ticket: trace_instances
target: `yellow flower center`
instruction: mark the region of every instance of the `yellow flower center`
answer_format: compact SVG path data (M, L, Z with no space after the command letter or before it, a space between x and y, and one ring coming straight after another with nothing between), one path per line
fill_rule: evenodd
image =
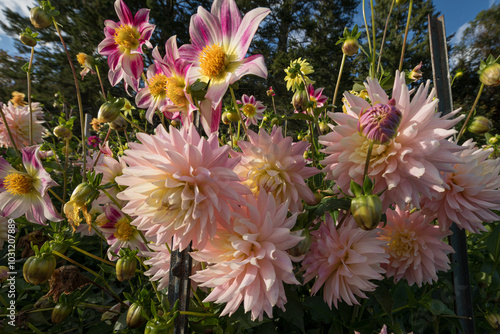
M23 195L29 193L33 188L33 182L32 178L25 174L17 173L13 173L6 176L3 182L3 186L10 194L15 195Z
M167 78L166 89L166 93L168 98L176 105L180 107L182 107L186 106L187 102L187 98L185 97L184 90L184 85L178 80L174 77L169 77L171 78Z
M161 97L165 96L167 89L167 78L164 74L160 73L159 73L155 75L150 79L149 80L149 89L153 97Z
M87 59L87 55L84 53L79 53L77 56L77 60L81 66L85 66L85 63Z
M416 239L415 232L409 231L405 231L392 237L390 241L388 246L390 250L390 252L394 254L398 257L411 257L414 250L414 242Z
M140 35L138 31L134 28L128 25L120 25L120 27L115 30L114 40L118 45L128 51L137 49L139 46L139 41Z
M116 230L114 234L115 237L122 241L126 241L130 239L135 231L134 229L127 220L123 219L123 220L118 221L115 226Z
M205 46L200 55L200 65L202 74L212 79L220 75L224 70L228 64L228 60L224 51L219 45L215 44Z
M252 104L246 104L243 108L242 112L248 117L251 117L255 115L256 111L256 107Z

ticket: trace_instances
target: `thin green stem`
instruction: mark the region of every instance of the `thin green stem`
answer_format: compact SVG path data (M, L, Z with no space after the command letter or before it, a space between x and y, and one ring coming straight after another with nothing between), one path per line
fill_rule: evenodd
M92 304L83 302L79 302L77 306L86 307L94 308L99 309L108 309L110 312L117 313L121 313L117 311L113 311L109 310L110 308L111 310L112 306L102 305Z
M362 181L363 182L367 175L372 152L374 144L373 141L370 141L369 147L367 153L364 170L364 173Z
M214 317L218 316L216 314L208 313L203 313L187 311L179 311L179 314L184 315L189 315L199 317Z
M52 189L48 189L51 194L63 204L63 207L66 202L57 195Z
M136 128L141 132L145 132L145 130L141 129L141 128L126 117L122 111L121 115L130 125L131 123L131 126ZM147 125L147 120L146 123Z
M365 0L363 0L362 4L363 16L365 26L367 37L369 48L370 52L372 50L370 36L367 22L366 17L365 4Z
M109 138L112 129L109 125L108 131L105 138L103 142L103 147L104 147ZM93 170L97 163L102 153L102 150L99 149L99 152L96 159L95 159L94 163L92 167L92 171ZM118 136L119 138L119 135L117 131ZM121 147L121 143L120 141L120 145Z
M238 113L239 121L240 122L247 137L248 137L248 133L246 125L242 118L240 110L239 110L237 102L235 96L234 91L232 87L230 87L230 90L232 98L233 103L237 113ZM239 138L239 132L238 134L238 140Z
M98 79L100 83L101 90L104 97L106 97L106 94L104 89L102 80L100 74L99 70L97 65L94 67L96 68L96 72L98 77Z
M392 12L394 6L395 0L393 0L390 7L389 13L386 20L384 29L383 36L381 43L379 54L378 64L377 65L376 74L378 74L380 68L382 55L383 50L385 42L386 35L389 22Z
M346 57L346 56L347 55L343 54L339 73L336 85L332 103L332 112L334 112L335 106L335 104L339 88L344 65Z
M107 260L101 258L75 246L72 246L70 247L77 251L92 258L112 266L116 266L116 264Z
M371 70L372 76L372 78L375 78L376 74L375 68L376 54L376 43L375 24L375 18L374 11L373 0L370 0L371 13L372 25L372 32L373 44L372 55L371 64L372 72Z
M3 109L0 105L0 114L2 118L4 126L6 127L12 146L17 154L21 154L18 149L13 137L9 126L4 113L3 110Z
M72 72L75 84L76 91L79 111L80 117L82 150L83 170L84 171L83 176L83 182L87 181L86 180L86 157L85 122L84 118L82 101L80 91L77 75L70 55L58 25L53 17L53 22L59 36L64 49L68 59Z
M32 114L31 93L31 70L33 61L34 53L34 47L31 48L31 53L28 68L27 75L28 95L29 115L30 115L29 120L29 139L30 145L33 145L33 127Z
M63 201L65 202L66 197L67 193L67 171L68 167L69 151L69 140L65 140L65 166L63 172L63 183L64 181L63 190Z
M399 71L401 72L402 70L404 58L404 54L405 54L407 40L410 22L411 15L413 4L413 0L410 0L409 8L408 13L407 21L406 25L404 38L399 67Z
M482 83L479 90L475 100L471 109L460 131L458 136L457 137L456 142L457 144L459 140L465 131L467 125L469 121L478 102L484 88L484 83Z

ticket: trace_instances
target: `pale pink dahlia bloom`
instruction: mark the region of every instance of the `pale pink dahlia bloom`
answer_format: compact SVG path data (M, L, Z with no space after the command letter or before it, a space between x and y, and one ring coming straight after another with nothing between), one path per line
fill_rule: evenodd
M453 118L459 110L442 117L436 110L437 100L434 100L435 89L427 96L430 83L422 84L410 100L411 93L405 83L405 74L396 72L392 95L395 105L402 115L398 130L394 138L384 144L374 144L368 175L375 183L375 192L379 193L386 189L381 198L385 209L392 203L397 203L400 208L411 202L415 207L419 206L420 195L431 198L432 190L443 193L445 186L440 172L454 172L453 166L462 161L452 153L462 151L461 147L447 140L455 131L453 127L462 117ZM337 123L332 132L320 137L319 142L326 148L322 151L328 155L321 163L325 166L324 170L327 174L327 179L334 180L343 192L348 193L351 179L361 184L363 175L369 140L358 132L358 122L362 111L378 104L387 105L390 99L376 80L368 78L365 84L371 101L371 105L364 99L346 92L346 113L329 113L330 117Z
M109 183L115 183L115 178L123 174L123 170L126 166L126 164L122 158L123 157L118 157L118 160L116 160L110 156L102 154L103 158L101 163L96 164L94 169L97 174L103 174L102 178L101 185L105 185ZM92 202L92 208L96 212L101 213L103 209L102 206L112 203L111 199L105 194L101 191L98 198ZM113 185L115 186L105 189L112 197L116 199L118 203L123 206L127 203L117 198L117 194L121 191L117 185Z
M209 287L214 288L203 302L227 303L220 316L234 314L242 302L245 312L251 311L251 318L262 320L264 312L272 318L272 308L276 305L284 310L286 299L283 283L292 284L300 284L294 276L292 261L298 261L288 254L287 250L298 244L304 238L289 230L295 225L297 214L293 214L287 219L288 203L278 204L272 195L261 191L257 199L250 195L246 196L246 202L240 202L244 205L233 207L234 211L231 218L231 223L228 229L219 229L216 235L203 250L191 254L195 260L209 263L208 269L199 271L190 278L199 283L201 287Z
M389 333L387 327L388 326L384 324L379 334L387 334ZM362 333L355 331L355 334L362 334ZM413 332L409 332L408 334L413 334Z
M432 218L424 215L421 211L410 212L397 207L395 211L390 209L386 210L387 220L387 224L383 227L379 233L380 238L385 244L386 253L390 256L388 264L384 266L387 277L394 277L394 281L397 282L402 278L406 279L410 286L416 283L420 288L424 282L430 284L438 280L437 271L445 271L450 270L448 254L454 252L452 247L442 240L449 235L449 231L442 232L438 226L432 224Z
M24 215L29 222L44 225L46 220L57 222L63 219L56 211L52 203L48 193L48 189L57 185L45 170L38 156L39 146L25 147L22 151L22 160L25 170L19 171L15 169L4 159L0 156L0 216L14 219Z
M384 252L384 243L376 238L378 230L366 231L359 228L351 216L346 219L338 230L331 216L327 212L325 222L315 231L311 232L312 238L312 243L310 251L305 257L302 263L302 269L305 270L304 284L316 278L310 293L315 294L323 287L323 297L331 309L332 303L338 308L338 301L344 300L348 305L359 304L356 297L367 298L365 291L375 291L376 285L369 280L381 280L385 271L380 265L388 262L387 256Z
M28 106L22 106L16 107L9 101L7 105L0 103L0 107L3 111L14 141L18 149L20 150L30 145L29 136L29 125L30 111ZM32 103L33 144L37 144L42 143L42 136L46 134L46 128L42 125L43 119L42 108L40 107L40 103ZM7 131L7 128L2 118L0 118L0 147L13 147Z
M263 119L263 113L267 107L263 105L262 101L257 101L254 96L248 96L245 94L243 94L240 102L238 99L237 103L243 105L240 109L246 119L245 123L248 127L251 124L258 125L257 122Z
M437 214L438 223L443 231L448 230L453 222L472 233L478 233L486 230L482 222L492 222L500 220L499 216L491 210L500 210L500 163L500 159L487 159L493 150L489 149L485 150L476 147L471 139L463 144L465 150L455 154L464 162L454 166L456 171L452 173L443 173L445 192L432 191L432 199L423 199L421 205L426 214Z
M114 6L117 14L120 21L114 22L110 20L106 20L104 29L105 39L98 45L98 50L101 55L108 57L108 64L110 68L108 77L112 86L118 84L123 78L126 86L130 85L137 91L140 77L143 71L142 47L145 43L148 47L152 47L149 41L154 30L155 26L149 23L149 9L140 9L133 17L130 10L122 0L116 0Z
M137 229L131 225L129 219L118 209L113 205L109 205L104 208L104 213L97 217L96 220L99 229L103 234L109 246L107 253L110 260L116 260L121 248L128 248L132 250L148 251L148 249Z
M209 238L214 238L218 222L223 224L229 220L230 212L230 202L237 202L248 190L239 183L239 177L232 171L238 160L229 158L230 146L219 147L217 132L210 135L208 139L200 137L193 125L180 130L170 127L170 133L159 125L155 135L138 134L137 136L141 143L129 143L130 150L125 151L123 159L128 165L123 171L123 175L116 178L117 184L128 187L117 197L128 202L123 211L139 218L133 223L149 229L151 224L159 225L156 231L158 239L157 244L169 242L174 236L173 249L184 249L193 241L193 248L202 248Z
M197 14L192 16L189 30L192 43L181 46L179 50L180 56L193 64L188 73L190 84L199 79L203 82L208 83L207 93L205 97L211 101L214 108L219 105L229 85L234 83L246 74L252 74L263 78L267 78L267 69L262 55L255 55L246 57L250 43L261 21L269 14L270 10L266 8L255 8L242 18L239 10L234 0L215 0L210 12L199 6ZM217 119L217 128L220 121L220 113Z
M241 157L240 163L236 166L235 171L240 177L242 181L255 195L262 190L273 194L278 203L290 202L290 212L296 212L302 210L302 199L309 203L314 203L315 196L304 180L321 172L315 167L306 167L307 163L303 155L309 144L304 141L296 142L290 137L283 138L281 127L274 127L270 136L263 128L257 134L249 129L248 134L249 142L243 141L237 142L243 152L235 152L231 154Z

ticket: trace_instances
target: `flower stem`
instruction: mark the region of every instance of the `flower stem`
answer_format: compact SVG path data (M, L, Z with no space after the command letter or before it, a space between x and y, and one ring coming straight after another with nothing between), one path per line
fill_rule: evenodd
M403 43L402 51L400 60L399 69L400 73L402 71L404 56L406 48L406 44L408 35L410 21L413 4L413 0L410 0L409 8L408 13L407 21L406 25L404 38Z
M145 132L145 130L141 129L141 128L126 117L123 112L120 114L130 125L131 123L131 126L136 128L137 129L141 132Z
M339 73L336 85L332 103L333 107L332 108L332 112L334 112L336 99L338 92L339 87L340 85L341 77L343 70L344 65L346 57L346 54L343 54Z
M0 114L2 118L4 124L7 130L12 146L17 154L21 154L18 149L13 137L9 126L6 119L5 115L3 111L3 106L4 105L0 106Z
M362 3L363 17L366 31L369 48L370 52L371 52L372 49L371 44L370 36L367 22L366 17L365 4L365 0L363 0Z
M233 103L236 110L238 114L239 120L247 137L248 137L248 133L246 125L242 118L241 113L238 107L235 96L234 91L232 87L230 87L230 90L232 98Z
M460 131L458 136L457 137L456 142L457 144L459 140L465 131L467 124L469 121L478 102L484 88L484 83L482 83L479 90L475 100L471 109Z
M63 190L63 203L65 203L65 201L67 193L67 171L68 167L69 151L69 139L65 140L65 167L63 171L63 183L64 181Z
M386 36L388 24L390 19L395 1L396 0L393 0L390 7L389 13L387 17L384 29L383 36L381 43L379 54L378 64L377 65L376 73L377 75L380 68L382 54Z
M375 68L376 54L376 43L375 24L375 20L374 11L373 0L370 0L371 13L372 25L372 30L373 46L371 64L371 68L372 78L375 78L376 74Z
M112 266L116 266L116 264L107 260L101 258L86 251L75 246L72 246L70 247L86 255L104 263Z
M213 317L217 316L217 315L210 313L203 313L188 311L179 311L179 314L184 315L189 315L199 317Z
M108 131L102 145L104 148L104 146L109 138L112 129L109 126ZM96 159L95 159L94 163L92 167L92 171L94 169L102 153L102 150L100 149L99 148L99 152ZM118 133L118 137L119 139L119 135ZM120 145L121 147L121 143L120 141Z
M100 83L101 90L104 97L105 98L106 98L106 94L104 89L102 81L99 70L97 65L94 67L96 68L96 72L98 77L98 79Z
M374 144L373 141L370 141L369 147L367 153L366 161L365 162L364 173L363 177L362 182L364 182L364 180L367 175L370 161L373 148Z
M65 43L57 22L53 17L53 22L59 36L64 49L68 59L72 72L75 84L76 91L79 111L80 117L81 133L82 141L81 139L83 153L82 151L83 169L84 173L83 174L83 182L87 181L86 180L86 159L85 130L84 132L85 127L85 123L84 119L83 108L78 80L75 69L70 56L69 52Z
M31 48L31 53L28 68L27 75L28 95L29 115L30 115L29 120L29 139L30 145L33 145L33 126L32 115L31 94L31 74L30 76L33 61L34 53L34 47Z
M52 189L48 189L51 194L63 204L63 207L66 202L57 195Z

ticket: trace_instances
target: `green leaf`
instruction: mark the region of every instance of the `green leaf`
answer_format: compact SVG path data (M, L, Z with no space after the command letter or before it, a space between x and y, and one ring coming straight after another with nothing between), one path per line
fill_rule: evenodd
M350 207L350 200L345 198L325 197L324 197L319 205L314 209L313 214L317 216L321 216L325 214L325 212L331 212L335 210L341 209L348 210Z
M498 225L496 226L488 237L486 244L488 250L491 254L492 255L495 262L498 262L500 255L500 224L496 224Z
M303 304L304 308L309 309L313 322L319 322L327 324L332 322L334 317L334 313L323 300L320 296L314 296L313 297L309 297L304 300Z
M443 302L439 300L433 299L428 306L429 311L434 315L438 316L441 315L455 315L455 313L446 306Z
M393 321L392 315L392 311L394 302L392 296L390 292L387 288L383 286L379 286L374 292L374 294L375 298L392 321Z

